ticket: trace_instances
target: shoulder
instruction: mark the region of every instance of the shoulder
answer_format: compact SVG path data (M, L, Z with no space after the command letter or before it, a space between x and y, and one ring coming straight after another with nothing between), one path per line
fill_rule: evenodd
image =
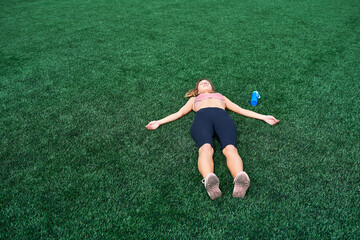
M188 101L186 102L190 104L191 102L191 104L195 103L196 97L190 97Z
M226 105L232 104L232 101L225 96L223 96L224 100Z

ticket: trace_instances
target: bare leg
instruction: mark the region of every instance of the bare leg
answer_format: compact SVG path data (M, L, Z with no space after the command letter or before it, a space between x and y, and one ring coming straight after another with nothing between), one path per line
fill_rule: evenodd
M242 171L243 171L243 163L241 158L239 154L237 149L232 145L227 145L223 150L223 154L224 154L227 160L227 166L230 171L234 179L237 175L239 173Z
M209 173L213 173L214 171L213 155L214 151L211 145L209 144L204 144L204 145L200 147L199 151L198 164L198 168L203 178L206 178L207 177Z
M232 145L227 145L223 150L223 152L226 157L227 161L227 165L234 179L234 184L233 197L238 198L244 198L247 190L249 188L250 184L250 180L248 176L244 171L243 173L243 164L241 158L238 153L237 149Z
M204 145L200 147L199 151L198 166L200 172L203 177L203 182L208 194L212 200L214 200L222 196L221 190L219 188L219 181L218 177L214 174L214 170L213 155L214 151L211 145L209 144L204 144Z

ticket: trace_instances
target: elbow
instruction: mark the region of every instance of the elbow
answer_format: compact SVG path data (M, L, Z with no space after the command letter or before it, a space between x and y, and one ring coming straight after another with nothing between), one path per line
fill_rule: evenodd
M238 106L237 108L237 112L242 115L246 113L245 112L246 110Z
M185 115L183 111L179 111L176 113L179 118L183 117Z

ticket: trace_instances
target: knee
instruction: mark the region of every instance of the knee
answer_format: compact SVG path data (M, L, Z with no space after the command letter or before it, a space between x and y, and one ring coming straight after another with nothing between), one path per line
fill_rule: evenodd
M208 153L213 154L214 151L211 145L212 144L206 144L202 145L199 149L199 154L204 153Z
M228 145L222 150L224 151L222 151L225 156L229 154L235 153L239 153L238 152L237 148L233 145Z

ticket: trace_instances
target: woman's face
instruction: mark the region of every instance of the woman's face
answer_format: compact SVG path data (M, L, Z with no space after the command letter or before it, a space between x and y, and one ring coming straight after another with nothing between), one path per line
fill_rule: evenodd
M198 92L199 94L204 93L212 93L213 91L213 89L211 83L207 80L203 79L205 80L201 80L198 85Z

